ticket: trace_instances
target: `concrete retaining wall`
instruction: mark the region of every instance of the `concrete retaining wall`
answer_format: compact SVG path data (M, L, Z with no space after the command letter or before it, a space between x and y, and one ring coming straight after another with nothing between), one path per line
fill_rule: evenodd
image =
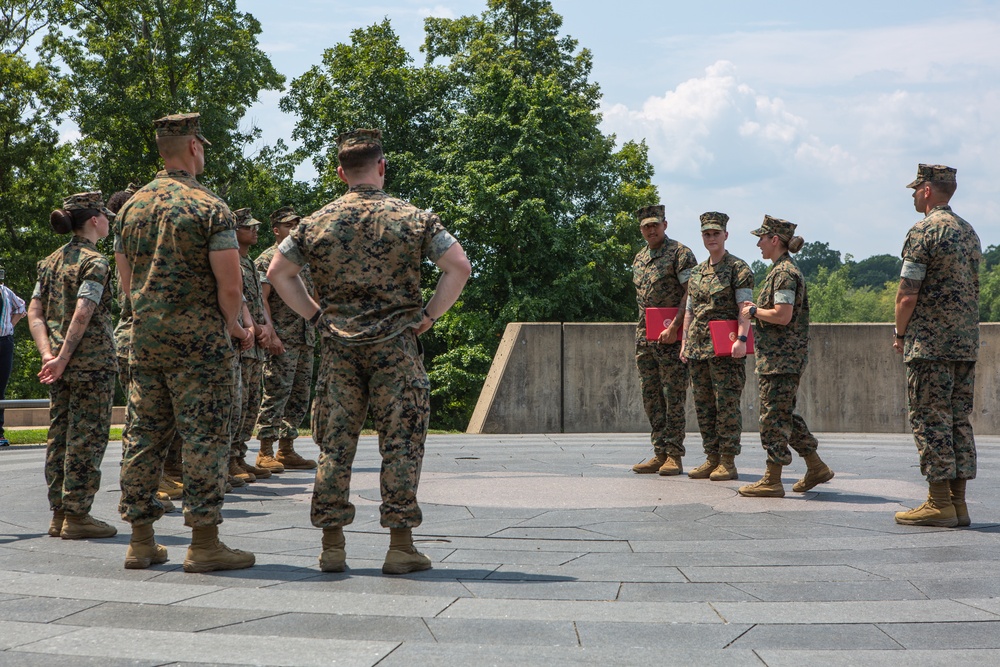
M46 428L50 425L49 408L8 408L4 415L5 427L29 427ZM112 407L112 425L124 424L126 407L122 406Z
M650 430L641 404L639 383L634 361L634 323L510 323L506 330L468 428L468 433L641 432ZM909 433L906 415L905 369L901 357L891 349L892 324L813 324L810 330L809 361L798 395L799 410L813 431L825 432ZM996 376L1000 363L1000 324L982 324L973 425L976 433L1000 435L1000 385ZM743 396L744 430L757 431L757 391L752 358L747 359L747 383ZM698 431L689 389L687 409L687 431Z

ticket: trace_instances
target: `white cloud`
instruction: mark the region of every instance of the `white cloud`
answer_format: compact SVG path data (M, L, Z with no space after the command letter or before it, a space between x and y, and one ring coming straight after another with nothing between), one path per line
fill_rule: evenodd
M82 138L81 132L75 128L63 131L60 135L58 143L61 144L74 143Z
M455 14L450 8L440 4L431 8L425 7L418 8L418 15L425 18L430 17L453 19L455 18Z

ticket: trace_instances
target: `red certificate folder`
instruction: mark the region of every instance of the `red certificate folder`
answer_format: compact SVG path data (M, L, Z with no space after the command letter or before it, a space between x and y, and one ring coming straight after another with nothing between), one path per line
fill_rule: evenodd
M738 332L738 324L737 320L714 320L709 322L710 333L715 354L720 357L732 355L732 344L737 340ZM747 355L754 354L754 344L753 325L748 328L746 347L746 351Z
M646 327L646 340L658 340L660 335L671 323L678 316L679 308L668 308L650 307L645 309ZM678 328L677 337L678 341L682 340L683 334L682 328Z

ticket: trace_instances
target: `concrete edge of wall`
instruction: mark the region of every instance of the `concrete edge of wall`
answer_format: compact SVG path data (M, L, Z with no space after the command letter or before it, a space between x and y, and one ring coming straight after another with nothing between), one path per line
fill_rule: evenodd
M46 428L50 426L49 408L8 408L4 413L5 428L29 427L34 428ZM124 424L126 406L113 406L112 411L112 425L119 425Z
M515 322L507 325L499 346L495 354L468 426L467 433L484 433L484 429L504 378L507 366L515 353L517 340L524 324Z

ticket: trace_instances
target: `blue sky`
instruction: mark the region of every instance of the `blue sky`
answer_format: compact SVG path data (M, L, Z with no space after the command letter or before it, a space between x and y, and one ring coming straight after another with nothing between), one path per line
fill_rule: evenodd
M806 241L823 241L858 258L883 253L898 255L907 229L918 220L906 188L919 162L948 164L958 169L959 187L952 206L976 228L985 247L1000 240L1000 3L980 0L927 1L843 0L837 3L704 1L699 3L573 0L554 0L554 9L564 17L563 31L593 53L593 79L603 88L603 129L623 140L646 139L670 225L668 234L691 246L700 260L705 256L696 221L705 210L725 211L731 216L729 250L747 261L760 257L749 232L768 214L796 222ZM324 49L349 40L350 31L387 18L418 63L423 17L480 14L486 0L396 1L367 4L325 0L241 0L238 7L262 21L261 46L289 81L319 61ZM290 138L295 119L278 111L279 92L265 94L249 114L265 130L264 142Z

